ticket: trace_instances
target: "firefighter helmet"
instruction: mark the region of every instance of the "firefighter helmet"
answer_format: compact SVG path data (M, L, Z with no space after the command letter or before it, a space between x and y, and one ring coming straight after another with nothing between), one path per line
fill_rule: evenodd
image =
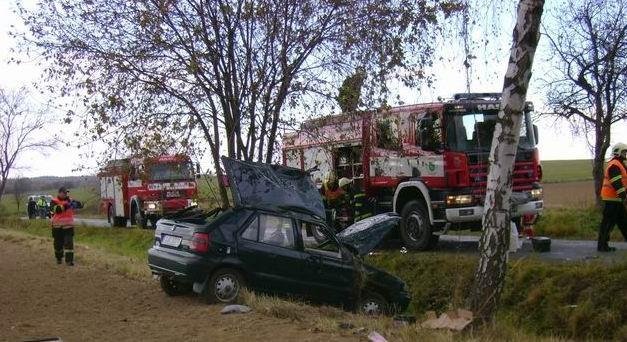
M616 143L612 148L612 154L615 156L617 156L621 154L622 152L627 150L627 144L622 143L618 142L620 143Z
M340 179L338 183L339 187L342 188L347 185L353 182L353 180L348 178L343 177L343 178Z

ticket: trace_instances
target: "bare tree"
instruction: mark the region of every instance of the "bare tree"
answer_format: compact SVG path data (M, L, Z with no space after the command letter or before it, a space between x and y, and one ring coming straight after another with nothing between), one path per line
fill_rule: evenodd
M0 88L0 199L4 193L8 178L15 167L19 157L25 152L43 150L52 147L53 143L53 139L44 139L38 134L43 133L47 122L43 111L35 109L29 103L29 93L25 88L15 91L8 91Z
M17 177L13 179L13 193L14 199L16 203L17 212L20 213L20 206L24 198L25 194L31 189L32 183L29 178L25 178L21 176L17 176Z
M474 276L474 284L471 292L470 303L473 310L480 319L488 321L494 317L503 287L507 265L507 253L511 221L510 210L510 199L512 191L512 174L521 128L526 95L530 79L534 56L540 35L539 30L545 0L521 0L518 5L517 18L513 34L513 39L508 66L504 81L501 105L495 128L489 160L489 169L483 219L483 232L480 242L480 260Z
M88 1L61 0L43 3L31 12L20 6L19 10L31 32L23 37L40 47L39 51L52 62L49 72L50 79L61 81L61 94L81 92L91 115L83 119L91 137L102 139L115 131L124 133L118 140L131 146L140 144L151 136L160 141L168 134L181 135L175 140L184 140L188 131L200 132L210 151L220 178L219 156L225 150L230 157L268 162L272 161L279 137L279 126L289 120L285 113L290 107L309 111L311 103L304 101L306 95L332 99L338 82L358 65L363 66L373 78L369 90L385 88L385 78L396 75L412 85L426 77L423 71L431 62L436 29L442 20L462 7L459 1L369 0L365 1L305 0L252 1L246 0L138 0L98 0ZM225 188L221 187L220 192L223 203L228 204Z
M547 103L555 110L553 114L568 121L589 140L593 150L593 169L592 174L595 184L594 191L598 202L603 178L604 159L610 144L612 125L627 118L627 0L595 0L575 1L571 0L555 18L557 25L546 33L550 43L553 64L552 77L548 81Z

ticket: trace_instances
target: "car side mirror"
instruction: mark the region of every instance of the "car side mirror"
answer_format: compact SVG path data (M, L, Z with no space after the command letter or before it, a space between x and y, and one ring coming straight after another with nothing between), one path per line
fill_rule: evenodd
M534 134L535 142L537 145L539 142L539 134L537 125L534 124L533 126L533 130Z

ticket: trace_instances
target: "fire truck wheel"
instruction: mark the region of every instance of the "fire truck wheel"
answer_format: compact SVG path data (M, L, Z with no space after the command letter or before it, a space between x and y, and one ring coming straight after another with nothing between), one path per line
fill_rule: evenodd
M432 228L429 222L428 212L422 202L418 201L410 201L403 207L400 231L402 239L405 244L409 249L422 251L423 250L427 250L433 245ZM438 243L436 239L434 243Z

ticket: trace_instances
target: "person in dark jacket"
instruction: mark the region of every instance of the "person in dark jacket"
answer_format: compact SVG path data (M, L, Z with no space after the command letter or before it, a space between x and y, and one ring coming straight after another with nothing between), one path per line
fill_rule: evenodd
M626 212L627 184L627 168L625 164L627 153L627 144L618 143L612 149L612 158L608 163L604 174L604 178L601 193L601 198L604 204L603 217L599 229L597 250L601 252L608 252L615 251L615 248L609 246L610 232L616 224L627 242L627 216Z

